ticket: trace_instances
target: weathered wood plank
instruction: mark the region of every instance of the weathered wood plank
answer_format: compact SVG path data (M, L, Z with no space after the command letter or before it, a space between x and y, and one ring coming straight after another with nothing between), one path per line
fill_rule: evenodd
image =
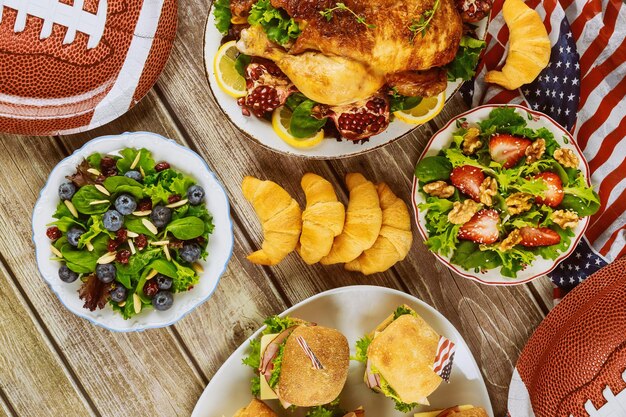
M108 331L91 325L66 311L37 273L32 244L30 240L30 215L39 190L43 185L50 170L63 156L49 138L19 138L4 137L0 144L0 183L12 185L0 188L0 197L11 204L3 204L0 208L0 227L13 233L0 236L0 251L32 306L40 315L51 336L74 374L78 375L86 393L94 394L94 402L101 415L151 414L158 415L172 415L189 414L195 398L202 391L202 383L181 354L167 329L131 334L114 334Z
M11 279L7 270L0 264L0 336L0 387L15 413L22 416L81 416L94 415L80 392L74 385L60 359L49 345L41 328L35 320L25 301ZM50 392L55 392L55 402L48 402Z

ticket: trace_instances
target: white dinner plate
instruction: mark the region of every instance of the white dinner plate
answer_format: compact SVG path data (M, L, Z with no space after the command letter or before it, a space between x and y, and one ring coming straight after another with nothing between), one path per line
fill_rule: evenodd
M418 407L415 411L446 408L457 404L470 404L483 407L491 417L493 413L485 384L479 369L467 345L457 330L441 313L415 297L393 289L371 286L350 286L323 292L299 303L281 314L300 318L342 331L347 338L353 356L355 341L371 331L400 305L406 304L413 308L440 334L454 342L457 348L449 384L444 382L429 398L431 407ZM232 417L237 410L247 405L252 398L250 391L250 380L254 375L251 368L242 364L242 360L249 352L249 338L231 355L214 376L200 398L191 417ZM369 417L389 417L412 416L413 412L406 414L394 410L393 401L368 389L363 382L364 364L351 360L347 383L341 395L341 406L347 410L363 405ZM267 402L281 417L304 417L303 409L295 413L283 410L277 400ZM251 338L258 338L263 328L253 334Z
M271 122L252 116L243 116L241 107L237 104L237 100L223 92L218 85L213 68L214 57L221 45L222 35L216 28L212 5L210 9L205 30L204 45L204 60L206 73L210 89L216 101L227 118L249 139L271 150L286 154L318 159L329 159L346 157L361 154L378 148L388 144L408 134L419 126L404 123L398 120L392 121L387 129L380 134L372 137L366 143L356 143L349 140L338 141L333 138L323 140L318 146L308 149L294 148L285 142L274 132ZM448 82L446 93L446 104L463 84L458 80L454 82ZM481 39L485 39L488 22L488 16L477 23L476 35Z

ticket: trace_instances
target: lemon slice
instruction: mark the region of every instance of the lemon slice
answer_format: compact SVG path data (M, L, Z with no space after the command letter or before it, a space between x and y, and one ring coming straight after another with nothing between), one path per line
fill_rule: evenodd
M320 143L324 138L324 131L322 130L318 131L314 136L307 138L295 138L289 131L289 127L291 122L292 112L285 105L275 109L272 115L272 125L274 130L279 137L288 144L296 148L310 148Z
M235 67L235 63L239 52L236 46L236 41L229 41L221 46L214 58L214 71L218 85L225 93L235 98L245 97L246 93L246 83L245 78L238 73Z
M429 97L423 98L421 102L415 107L411 109L398 111L394 112L394 115L400 120L406 123L413 124L423 124L432 119L440 113L445 103L445 91L434 97Z

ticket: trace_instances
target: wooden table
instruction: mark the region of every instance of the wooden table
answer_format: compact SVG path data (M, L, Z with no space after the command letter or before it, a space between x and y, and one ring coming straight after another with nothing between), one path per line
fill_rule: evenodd
M344 160L325 162L280 156L250 142L222 116L208 89L202 60L202 43L208 2L180 2L178 36L169 62L157 85L139 105L117 121L86 134L58 137L28 137L3 136L0 142L0 267L0 416L189 416L204 387L228 356L261 324L263 319L321 291L346 285L367 284L396 288L414 295L441 311L457 328L469 344L485 378L496 416L504 416L511 373L523 345L551 306L549 281L545 277L525 286L487 287L453 274L430 254L418 236L407 259L387 272L369 277L343 271L342 267L307 266L294 254L274 268L258 267L244 259L263 239L254 212L240 191L243 175L272 179L300 198L299 177L310 170L342 184L346 172L358 171L375 180L387 182L397 194L409 203L413 167L427 139L449 118L467 109L457 96L435 120L407 137L376 152ZM94 326L66 311L38 274L31 237L30 213L49 172L60 160L91 139L102 135L141 130L153 131L183 143L202 155L224 184L231 200L235 239L234 254L213 298L172 327L139 333L117 334ZM340 190L346 202L345 187Z

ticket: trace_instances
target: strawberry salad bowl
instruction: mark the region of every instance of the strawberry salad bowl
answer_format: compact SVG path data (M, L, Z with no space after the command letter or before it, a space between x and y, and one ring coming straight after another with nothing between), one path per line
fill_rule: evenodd
M574 250L589 222L589 217L599 210L599 197L590 184L588 166L580 150L570 134L547 116L520 106L487 106L475 108L453 119L430 139L416 166L413 187L413 203L416 222L427 247L448 267L462 276L487 284L500 285L520 284L541 276L551 271Z
M173 141L151 133L139 132L94 139L55 166L33 210L33 237L38 265L41 275L65 307L73 313L98 325L114 331L135 331L171 325L208 299L215 289L232 253L233 237L228 200L223 188L199 155Z

